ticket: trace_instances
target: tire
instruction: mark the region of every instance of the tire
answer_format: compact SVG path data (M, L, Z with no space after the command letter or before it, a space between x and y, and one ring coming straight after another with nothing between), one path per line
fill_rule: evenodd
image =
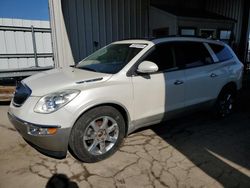
M90 110L85 113L77 120L72 129L69 141L70 150L75 157L81 161L90 163L99 161L104 159L112 155L119 147L125 135L125 122L123 117L120 112L116 109L110 106L101 106Z
M223 118L228 116L234 111L236 96L236 90L232 88L227 88L223 89L217 99L216 104L216 116L220 118Z

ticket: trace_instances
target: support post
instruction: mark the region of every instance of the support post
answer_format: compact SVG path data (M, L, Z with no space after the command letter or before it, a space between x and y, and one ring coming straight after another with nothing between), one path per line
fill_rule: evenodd
M38 63L37 52L36 44L35 33L33 25L32 24L31 29L32 36L33 48L34 53L35 65L37 67L39 67Z

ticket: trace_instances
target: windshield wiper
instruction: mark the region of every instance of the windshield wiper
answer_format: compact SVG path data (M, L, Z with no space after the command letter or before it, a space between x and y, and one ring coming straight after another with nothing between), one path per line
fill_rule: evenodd
M85 67L75 67L83 70L93 71L94 72L98 72L96 70L91 68Z

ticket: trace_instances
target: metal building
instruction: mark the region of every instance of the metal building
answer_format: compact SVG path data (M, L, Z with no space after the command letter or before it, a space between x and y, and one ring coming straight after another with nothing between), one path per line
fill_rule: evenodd
M67 66L82 59L92 52L105 45L113 41L118 40L132 38L139 38L152 37L154 33L167 35L169 30L176 31L171 34L181 34L183 28L185 32L191 32L184 29L189 29L189 24L196 30L195 34L200 35L212 33L217 38L224 36L233 47L244 62L245 59L248 39L249 15L249 4L248 0L171 0L168 1L164 0L49 0L50 13L51 19L52 32L55 56L55 61L57 66ZM151 10L153 6L163 6L175 9L179 9L203 12L207 12L211 15L218 15L206 23L206 28L202 28L201 23L199 26L198 22L202 23L206 18L186 20L191 17L188 15L182 17L179 22L176 14L177 20L173 27L168 26L172 18L164 18L159 15L152 19L153 15ZM160 21L163 23L163 27L155 28L151 26ZM223 18L225 19L216 24L216 19Z
M167 1L163 0L151 0L151 5L166 6L170 8L176 9L187 10L191 11L194 13L199 12L203 12L206 16L206 13L212 14L216 14L217 16L221 16L225 17L228 21L230 20L235 21L231 29L227 29L224 24L221 24L219 28L214 27L210 24L206 25L212 30L215 30L216 38L220 39L221 32L230 32L230 44L240 58L242 62L246 61L247 52L248 48L248 40L250 24L249 21L250 21L249 17L250 9L250 0L201 0L203 1L197 0L171 0ZM199 27L199 22L195 21L190 24L194 26L197 22L196 28L198 28L198 36L200 32ZM177 28L177 34L182 33L179 31L181 27ZM218 19L218 23L219 23L221 19Z
M209 12L201 9L197 10L182 8L170 7L166 5L151 5L150 10L150 14L149 12L150 18L149 22L150 24L150 34L155 37L163 37L169 35L179 35L200 36L206 38L217 38L226 42L229 43L231 42L231 38L236 20L214 13Z

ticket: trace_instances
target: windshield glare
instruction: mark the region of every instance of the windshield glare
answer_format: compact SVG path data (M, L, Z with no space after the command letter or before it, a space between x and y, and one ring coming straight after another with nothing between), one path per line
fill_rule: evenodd
M144 48L147 46L144 44L111 44L95 52L94 53L83 60L79 62L76 68L88 70L98 72L112 74L114 74L118 72L133 58Z

